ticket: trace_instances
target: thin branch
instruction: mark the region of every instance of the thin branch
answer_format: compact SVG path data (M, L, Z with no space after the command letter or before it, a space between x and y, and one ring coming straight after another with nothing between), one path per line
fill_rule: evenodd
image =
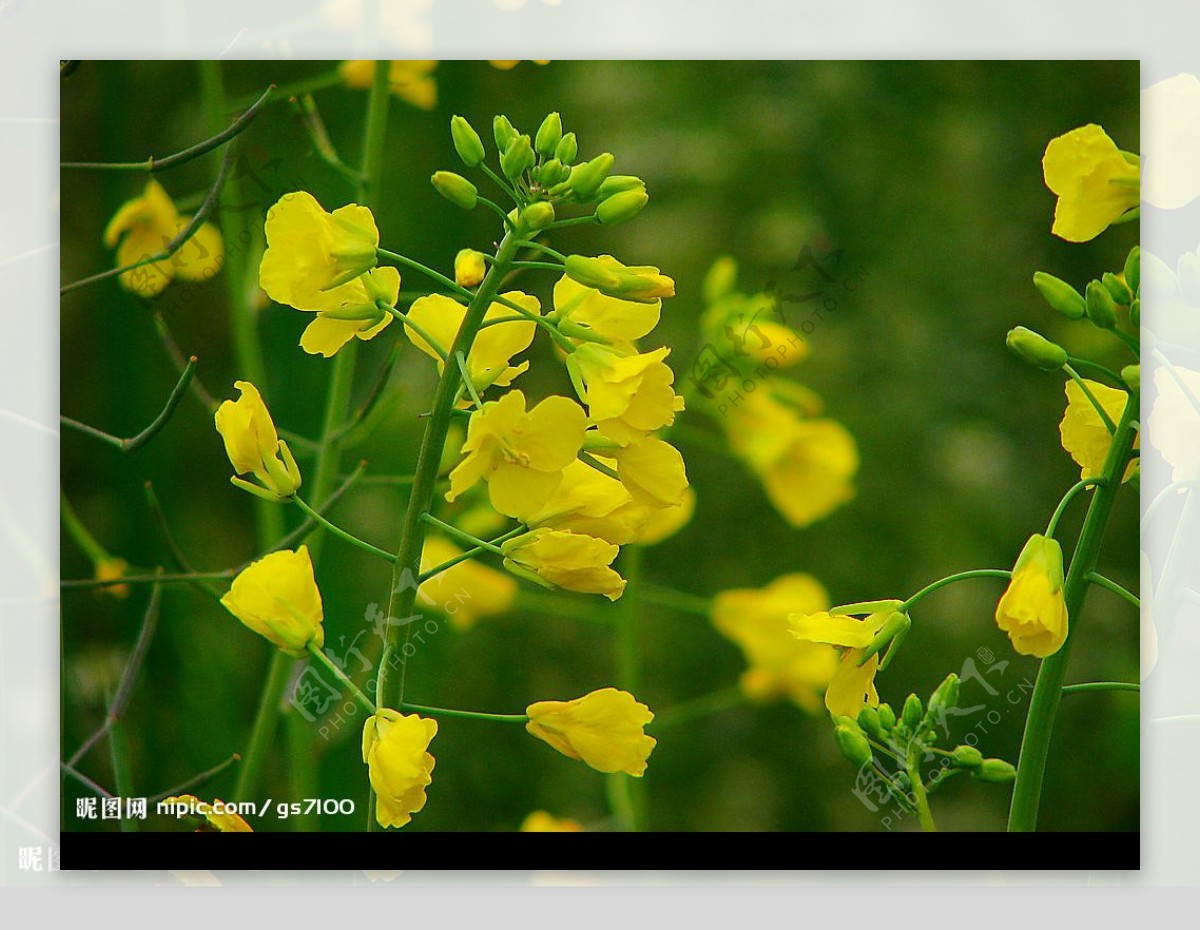
M189 363L189 357L184 355L173 335L164 316L161 311L155 311L153 317L156 330L168 355L182 374ZM212 413L217 409L219 403L201 382L198 377L193 377L189 386L192 392L203 405Z
M117 437L89 425L65 416L60 416L61 423L116 447L123 452L132 452L148 444L164 427L178 406L193 377L198 359L193 355L189 360L177 383L173 389L163 409L151 424L138 434L130 438Z
M217 765L196 775L173 787L146 799L148 804L155 804L169 797L177 796L186 793L190 793L191 789L199 787L218 775L235 763L241 761L241 756L235 753Z

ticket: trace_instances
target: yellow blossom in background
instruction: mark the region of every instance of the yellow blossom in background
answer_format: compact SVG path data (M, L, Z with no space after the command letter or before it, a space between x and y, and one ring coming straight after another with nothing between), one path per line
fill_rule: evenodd
M1173 372L1164 366L1154 369L1154 382L1156 394L1148 421L1148 439L1172 468L1172 481L1178 482L1200 477L1200 372L1176 367Z
M542 527L505 542L500 545L505 557L504 566L519 576L548 587L557 587L581 593L602 594L615 601L624 591L627 582L610 565L618 553L618 546L587 535Z
M283 501L292 496L301 485L301 475L286 442L280 440L270 414L256 387L248 381L236 381L235 386L241 394L237 401L226 400L218 407L214 418L217 431L222 436L227 454L237 475L251 474L261 483L261 487L236 476L231 478L232 483L261 497Z
M829 603L825 589L810 574L794 573L777 578L763 589L734 589L719 593L712 601L711 616L714 627L740 648L749 667L740 680L741 689L751 700L764 701L785 697L812 713L820 708L822 695L838 668L838 652L833 646L799 639L793 634L789 619L791 614L807 614L828 609Z
M344 284L315 294L303 310L316 312L317 316L306 328L299 343L306 353L331 357L354 337L367 342L392 323L393 315L381 308L380 302L394 308L398 300L401 278L397 269L390 267L374 268Z
M671 349L664 347L648 353L624 353L590 343L581 346L567 357L567 366L575 381L582 383L590 419L602 434L626 446L653 431L674 423L676 412L684 410L684 401L673 389L674 373L664 361Z
M480 329L467 356L467 367L476 390L481 391L492 385L508 387L516 377L528 369L529 362L510 367L510 358L530 347L538 325L531 320L516 320L489 326ZM466 312L466 306L446 296L434 294L422 297L413 302L406 315L413 325L405 324L405 333L414 346L436 360L439 373L443 370L444 364L438 350L448 352L454 341ZM540 315L540 301L517 290L500 295L535 316ZM484 316L484 322L516 316L516 310L497 302L490 305ZM426 335L436 343L437 349L427 341Z
M418 598L447 616L451 625L460 630L466 630L482 618L505 613L512 607L519 586L511 577L469 558L423 582L418 589ZM420 570L424 572L462 555L463 550L439 536L428 536L424 544Z
M1068 380L1065 385L1068 402L1060 428L1062 446L1081 467L1081 480L1100 476L1111 442L1111 435L1096 409L1075 380ZM1082 379L1114 424L1120 420L1130 395L1123 390L1107 386L1098 382ZM1136 462L1131 462L1122 480L1127 481L1136 471Z
M586 415L580 406L566 397L550 396L526 413L524 393L515 390L473 412L463 448L464 458L450 474L450 488L445 499L452 501L481 480L486 480L492 505L500 512L522 520L542 508L561 484L563 469L575 459L582 445L586 424Z
M554 317L586 330L590 334L612 343L627 343L643 337L652 331L659 322L661 311L661 299L656 298L648 302L636 302L606 295L594 288L585 286L565 274L555 285L553 291ZM603 265L617 262L608 255L596 260Z
M309 642L320 648L324 645L323 611L321 596L316 584L308 548L302 545L298 550L282 550L271 553L242 570L234 579L230 589L221 599L221 604L248 628L259 634L290 655L298 657L305 655Z
M1015 651L1021 654L1044 658L1061 650L1068 634L1068 616L1063 593L1064 578L1062 549L1057 540L1035 533L1026 543L1014 567L1010 583L997 605L995 616L998 627L1008 634Z
M254 832L245 820L236 813L228 812L216 813L218 808L223 809L224 802L220 798L215 798L212 804L199 800L195 795L183 795L167 797L162 803L169 805L185 805L190 809L195 810L204 817L210 827L217 832Z
M351 281L376 266L379 234L373 215L367 207L349 203L328 214L310 193L298 191L283 195L268 211L265 226L267 248L260 263L259 276L261 286L272 300L302 310L320 310L323 293Z
M1058 196L1052 233L1068 241L1080 242L1092 240L1128 211L1138 206L1140 200L1139 167L1128 160L1099 125L1088 124L1054 139L1048 144L1042 161L1045 183Z
M684 461L678 450L664 440L648 437L631 444L596 454L613 460L621 482L630 493L634 501L655 509L678 506L683 502L688 483Z
M531 705L525 710L530 719L526 726L527 731L568 757L583 761L591 767L605 773L623 772L636 777L642 776L656 740L644 733L644 727L655 718L647 706L638 702L630 693L612 688L604 688L571 701L543 701Z
M521 63L522 60L489 60L490 65L499 70L506 71L511 70ZM505 9L515 9L524 4L524 0L519 0L514 4L513 0L498 0L497 4ZM529 60L536 65L543 66L550 63L550 60ZM552 5L557 5L562 0L543 0Z
M860 667L859 663L867 647L894 613L894 607L889 606L864 618L847 615L833 615L827 611L804 613L800 612L790 615L789 622L792 635L802 641L840 647L845 649L825 692L825 704L831 715L855 718L864 706L877 707L879 700L874 681L880 662L879 654L874 655Z
M369 781L376 795L376 819L382 827L402 827L410 821L412 814L420 811L427 801L426 788L431 784L435 758L427 751L438 730L437 722L415 714L405 715L388 708L380 708L364 725L362 744L362 758L369 768Z
M690 486L685 489L681 503L668 507L650 510L646 521L633 541L639 545L648 546L655 545L673 536L690 522L695 511L696 497L694 490Z
M653 266L627 266L610 255L591 257L569 255L564 263L568 277L585 287L597 290L604 295L624 300L650 304L675 295L675 281Z
M487 267L484 254L474 249L464 248L457 253L454 262L455 281L459 286L470 288L479 285L486 275Z
M132 264L163 252L166 247L188 224L190 217L181 217L170 197L156 180L151 179L140 196L125 202L111 219L104 232L104 244L110 248L117 247L116 263L118 267ZM223 243L217 226L205 221L172 257L124 272L118 278L123 287L141 297L149 298L161 293L174 277L187 281L207 280L221 268L224 256Z
M389 89L392 94L421 109L430 110L437 105L437 83L433 74L438 64L438 60L391 60L389 68ZM374 79L375 60L347 60L342 63L339 70L347 86L356 89L370 89Z
M129 565L125 559L109 556L96 562L94 566L94 578L98 581L108 581L123 577L127 574ZM99 593L118 599L124 599L128 597L132 587L126 583L109 585L99 588Z
M521 824L519 832L583 832L583 827L579 822L572 819L555 817L547 812L539 810L530 813Z

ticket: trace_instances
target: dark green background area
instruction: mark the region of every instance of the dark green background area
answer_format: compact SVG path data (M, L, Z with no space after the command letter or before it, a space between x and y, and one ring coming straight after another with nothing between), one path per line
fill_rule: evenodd
M1138 231L1123 225L1082 246L1049 235L1055 199L1043 185L1039 160L1048 139L1088 122L1100 122L1123 149L1138 151L1137 63L560 62L500 72L481 62L442 62L435 112L393 100L379 220L383 244L447 272L459 247L486 248L499 233L493 213L465 213L439 198L427 181L433 170L460 168L449 141L449 115L465 114L488 141L494 112L532 133L547 110L559 110L585 156L612 151L619 171L646 179L651 206L629 226L567 230L553 239L557 248L661 266L678 284L648 345L669 345L679 381L698 347L701 277L717 255L735 255L746 291L782 280L806 243L842 249L844 267L868 273L810 333L811 357L794 372L856 436L862 459L856 500L812 528L790 529L738 463L704 445L679 439L700 504L687 529L645 555L645 579L703 597L803 570L823 581L835 602L906 595L939 576L970 567L1006 567L1079 473L1057 437L1064 401L1062 378L1025 368L1004 350L1004 332L1022 323L1115 368L1130 362L1115 343L1051 313L1029 282L1039 268L1078 284L1120 267ZM827 721L781 704L731 710L664 731L644 779L650 828L678 830L877 830L885 827L850 793L855 769L837 754ZM142 567L170 564L144 501L143 482L152 479L183 548L200 568L224 569L256 554L252 499L229 484L230 469L208 411L190 396L151 446L127 457L76 433L62 436L62 485L82 518L109 550ZM178 586L165 590L162 621L126 718L137 791L151 795L244 749L270 650L202 591ZM118 435L133 435L154 417L178 375L156 334L151 313L160 309L185 352L200 356L199 378L218 398L235 396L226 282L220 278L140 301L109 281L67 295L62 302L62 412ZM443 624L410 661L406 695L421 702L513 713L534 700L577 696L614 682L613 609L601 605L594 620L525 608L459 635ZM509 726L443 721L429 803L407 830L510 830L537 807L602 828L608 819L604 777ZM125 162L176 151L207 135L195 63L85 63L62 87L62 159ZM991 618L999 585L983 580L947 589L921 606L902 654L877 684L896 707L911 689L926 696L949 671L1007 660L994 697L968 683L962 699L1002 718L968 717L986 754L1015 759L1036 661L1015 655ZM1064 702L1050 760L1041 825L1046 829L1129 830L1138 827L1138 697L1128 694L1076 695ZM143 587L124 602L80 590L63 592L63 755L99 724L149 592ZM638 697L656 710L733 685L744 666L737 650L701 618L645 605L639 622L644 665ZM364 814L290 826L359 830L365 821L366 777L359 755L361 712L323 738L304 724L281 731L261 796L353 798ZM319 160L287 104L271 105L245 135L242 188L253 219L286 190L308 189L329 209L353 199L353 189ZM318 435L330 363L297 348L306 315L267 304L260 319L269 380L260 386L278 424L307 436ZM100 237L111 213L146 182L138 173L64 172L61 183L63 282L111 267ZM431 360L406 346L388 391L401 396L375 437L345 453L347 468L365 457L370 474L410 473L434 376ZM1076 628L1068 680L1138 680L1137 618L1125 603L1096 590ZM372 604L387 604L388 567L327 538L318 571L330 647L354 638ZM1002 830L1009 789L956 779L933 798L942 829ZM397 543L404 496L395 488L360 485L331 514L340 523L389 550ZM357 164L367 93L337 87L316 94L332 139L348 164ZM333 62L224 63L231 100L329 70ZM1136 494L1119 500L1101 568L1131 589L1137 585ZM173 197L194 207L218 167L216 153L158 177ZM540 338L519 386L532 396L569 390L563 373ZM359 399L400 333L395 326L359 351ZM64 532L62 576L87 577L92 568ZM103 744L80 767L110 788L113 783ZM73 818L77 785L64 782L63 829L96 828ZM229 797L235 776L229 771L199 793ZM540 275L522 283L548 305L551 278ZM703 416L689 412L680 423L711 431ZM404 271L404 290L425 285L416 273Z

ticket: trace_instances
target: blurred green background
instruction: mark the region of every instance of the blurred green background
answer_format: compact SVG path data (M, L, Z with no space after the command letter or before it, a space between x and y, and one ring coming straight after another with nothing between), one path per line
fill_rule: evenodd
M970 567L1008 567L1029 533L1039 530L1078 470L1058 444L1062 378L1028 369L1004 351L1004 332L1022 323L1116 368L1129 361L1085 327L1054 316L1029 283L1035 269L1081 284L1121 265L1136 236L1136 223L1076 246L1049 235L1054 199L1041 181L1040 156L1048 139L1088 122L1100 122L1122 149L1138 151L1137 62L576 62L497 69L484 62L442 62L437 69L438 107L427 112L393 97L379 221L384 246L448 272L459 247L486 247L499 233L490 211L463 212L440 199L427 182L433 170L460 168L449 140L448 117L462 113L484 134L498 111L531 133L548 110L559 110L586 157L605 150L649 185L651 206L631 225L556 233L556 248L660 266L678 285L649 344L670 345L679 384L697 347L702 274L719 254L737 257L745 291L785 277L804 244L825 243L870 275L810 334L811 357L794 373L856 437L862 460L855 499L823 522L795 531L772 508L755 480L727 455L679 436L699 505L690 526L645 554L644 578L695 595L762 585L788 571L812 572L839 602L906 595L939 576ZM836 752L827 720L785 704L730 709L663 732L644 781L651 830L885 830L851 791L855 769ZM209 412L191 396L151 446L127 456L78 434L63 433L62 486L83 521L111 552L141 567L171 564L144 500L143 483L152 480L183 549L201 569L226 569L257 553L252 498L236 489ZM244 749L270 650L202 591L178 584L165 590L162 621L126 718L136 790L150 796ZM119 435L134 435L155 416L177 376L151 319L160 310L184 352L200 356L199 380L218 398L235 396L227 280L174 285L148 303L105 281L62 299L61 412ZM613 607L597 603L593 620L526 606L460 634L443 624L408 665L407 696L420 702L512 713L534 700L573 697L614 682ZM443 721L428 806L406 830L511 830L539 807L602 830L609 820L604 777L509 726ZM86 62L62 86L62 159L124 162L169 153L208 135L194 62ZM1046 830L1138 828L1138 698L1124 693L1065 700L1049 765L1041 824ZM877 684L895 707L911 689L924 695L967 660L1009 660L997 699L968 684L963 705L989 701L1004 717L979 736L983 751L1015 761L1026 704L1004 706L1003 693L1036 674L1036 661L1015 655L991 618L998 586L980 581L952 587L922 605L902 654ZM62 736L65 757L98 725L137 629L148 591L143 585L124 601L88 591L63 591ZM744 667L739 651L702 618L644 604L639 626L644 669L638 696L656 711L734 685ZM367 775L359 755L361 712L322 740L313 727L284 725L260 796L353 798L360 814L255 828L362 829ZM245 135L244 213L221 219L254 224L281 192L304 187L330 209L353 199L353 189L318 158L290 107L272 104ZM278 424L306 436L318 436L330 363L297 348L306 316L268 303L259 318L269 378L260 386ZM140 173L65 171L61 181L63 282L112 266L100 236L111 214L145 185ZM370 474L410 474L434 374L430 359L405 346L389 389L402 397L375 436L344 454L346 470L365 457ZM388 567L330 538L317 572L326 610L327 644L336 650L362 629L370 604L387 605ZM1137 619L1119 599L1095 591L1078 626L1068 680L1137 680ZM330 513L336 521L389 550L398 540L404 489L362 483ZM942 829L1003 830L1009 789L953 779L933 799ZM226 62L221 65L231 109L267 88L329 72L336 62ZM335 86L316 94L331 137L346 163L357 164L367 93ZM1101 570L1137 589L1137 495L1122 495ZM171 196L193 209L214 177L219 154L158 176ZM539 339L520 387L533 396L566 389L565 375ZM357 404L401 332L395 325L359 351ZM64 532L62 577L90 577L93 566ZM88 792L64 781L63 829L112 829L74 819L75 798ZM103 785L114 783L103 744L79 766ZM230 769L196 793L229 798L235 775ZM548 304L549 276L522 282ZM404 289L424 287L417 273L404 272ZM699 413L680 423L712 429ZM155 818L149 828L183 829Z

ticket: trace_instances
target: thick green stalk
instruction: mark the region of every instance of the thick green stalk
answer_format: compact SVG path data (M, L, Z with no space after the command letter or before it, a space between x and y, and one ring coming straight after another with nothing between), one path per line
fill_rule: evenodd
M415 606L416 584L410 583L420 575L420 564L427 524L423 516L431 510L438 473L461 377L458 366L447 364L444 368L437 385L421 446L393 573L387 618L411 617ZM449 354L469 353L485 313L496 295L519 248L517 237L507 233L497 250L496 259L469 304ZM377 706L396 708L403 699L404 671L400 625L389 624L377 678L376 702ZM371 794L369 830L379 830L374 814L374 798ZM412 624L403 624L405 631L411 632Z
M246 800L257 791L266 759L276 733L284 691L289 681L296 660L280 650L273 650L266 679L263 686L251 733L238 774L233 795L234 800Z
M1091 582L1088 576L1095 570L1110 516L1137 434L1135 423L1139 415L1139 395L1135 391L1130 396L1113 436L1102 472L1104 483L1097 487L1086 515L1064 584L1064 595L1071 631L1062 649L1042 662L1032 695L1022 742L1008 825L1009 832L1028 832L1036 829L1046 763L1056 715L1061 696L1072 639L1078 635L1080 616Z
M124 725L120 720L114 720L109 728L108 736L114 775L114 789L116 796L125 799L135 797L128 740ZM120 825L121 832L138 832L138 820L127 816L121 816Z

